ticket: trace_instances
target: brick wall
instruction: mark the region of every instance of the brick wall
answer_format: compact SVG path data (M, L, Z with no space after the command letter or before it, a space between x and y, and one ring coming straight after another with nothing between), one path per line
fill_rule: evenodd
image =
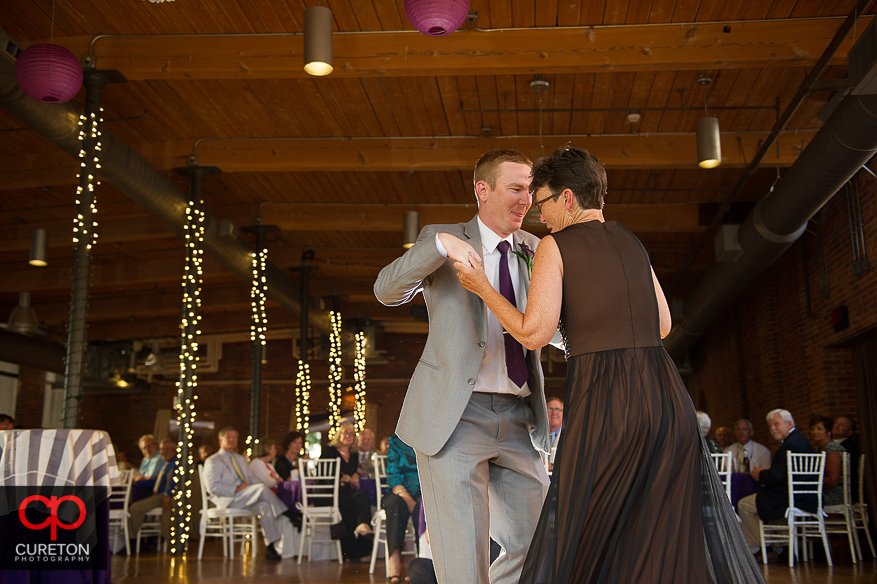
M784 253L692 349L694 398L698 406L710 414L714 426L731 425L740 417L750 417L756 428L756 440L773 447L766 428L765 416L772 408L783 407L791 411L799 427L806 430L810 415L817 413L835 416L845 412L856 413L852 350L843 344L877 326L877 180L860 172L862 211L871 270L855 277L852 270L852 250L846 198L843 190L833 197L814 219L807 233ZM824 244L830 294L822 297L817 240L820 225ZM850 327L846 330L834 333L831 317L832 310L842 305L848 306ZM807 282L810 290L808 303Z
M35 369L21 366L19 370L18 379L18 392L14 416L16 423L26 429L42 427L42 417L45 392L45 372Z

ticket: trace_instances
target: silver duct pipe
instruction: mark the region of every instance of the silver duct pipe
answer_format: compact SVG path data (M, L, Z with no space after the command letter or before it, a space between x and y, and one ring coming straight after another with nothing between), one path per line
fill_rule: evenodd
M684 304L684 319L663 342L667 350L674 359L681 358L689 349L753 282L789 247L803 234L808 222L822 207L877 151L877 95L859 95L846 98L777 185L773 193L761 199L739 228L738 239L744 253L734 263L715 263L703 276Z
M181 240L187 202L187 197L174 183L110 131L103 129L102 133L101 176L173 228ZM78 158L80 146L78 139L78 122L81 109L74 101L55 105L44 104L27 97L18 85L12 74L6 73L0 75L0 106L73 157ZM249 282L252 276L252 248L243 241L235 237L221 235L220 219L207 212L204 252L243 280ZM287 311L296 312L300 310L299 287L285 271L270 263L267 267L268 297L278 302ZM329 333L331 328L328 312L318 308L317 302L312 299L310 321L317 329Z

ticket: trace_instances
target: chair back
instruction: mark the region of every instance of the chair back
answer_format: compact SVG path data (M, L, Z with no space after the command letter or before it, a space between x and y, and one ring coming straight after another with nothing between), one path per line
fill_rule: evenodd
M728 452L726 453L710 453L714 465L725 489L729 500L731 500L731 485L732 463L732 453Z
M133 469L120 471L120 477L123 482L121 484L111 485L109 495L110 510L122 510L126 516L127 512L130 503L133 480Z
M202 472L196 473L199 475L199 479L201 488L202 504L202 510L206 512L209 507L209 495L206 482L205 476L202 468Z
M849 452L842 452L842 473L843 497L843 505L848 506L852 505L851 467L851 458Z
M816 498L818 514L822 509L822 496L826 453L799 453L787 452L788 491L789 499L789 508L802 509L802 503L805 499Z
M863 505L866 502L865 497L864 483L865 471L865 455L863 454L859 456L858 477L858 502Z
M381 505L383 489L387 487L388 481L387 471L388 457L389 456L376 453L372 455L375 472L376 488L376 505L378 509L382 509Z
M306 509L309 505L338 507L340 472L340 458L332 459L319 459L307 461L299 458L299 476L301 483L302 506Z

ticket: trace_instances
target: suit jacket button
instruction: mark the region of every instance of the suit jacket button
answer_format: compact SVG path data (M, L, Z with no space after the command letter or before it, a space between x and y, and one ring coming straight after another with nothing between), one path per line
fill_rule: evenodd
M475 383L475 379L469 379L468 382L469 385L474 385Z
M486 343L484 341L480 341L478 344L478 346L482 348L485 347Z

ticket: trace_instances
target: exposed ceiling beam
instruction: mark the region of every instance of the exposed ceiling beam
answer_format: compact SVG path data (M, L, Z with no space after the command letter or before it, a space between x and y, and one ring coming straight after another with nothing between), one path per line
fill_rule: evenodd
M379 77L433 75L499 75L503 74L667 70L694 70L722 68L813 66L843 20L832 17L799 20L743 21L710 23L642 25L464 31L448 37L430 37L414 31L394 32L334 33L334 67L333 77ZM98 68L119 70L129 80L162 79L211 79L308 78L302 69L303 36L299 33L272 35L101 37L93 44ZM81 58L87 55L91 37L54 38L54 42L66 46ZM848 40L835 58L837 64L845 63L846 52L852 43ZM863 19L863 30L870 19Z
M696 168L696 142L693 132L688 134L563 135L535 136L388 138L245 139L205 140L196 149L200 164L219 167L225 173L251 172L374 171L430 171L471 170L472 165L484 152L493 148L512 148L532 157L540 156L543 151L549 152L569 142L585 146L600 159L607 168ZM46 156L29 155L0 158L0 190L77 183L78 160L53 152ZM756 153L769 132L738 133L725 131L721 136L724 167L745 167ZM193 142L176 141L167 143L133 145L132 147L157 168L163 170L184 166L193 150ZM785 132L778 140L778 153L767 161L772 166L788 167L795 162L802 148L816 135L813 131Z

